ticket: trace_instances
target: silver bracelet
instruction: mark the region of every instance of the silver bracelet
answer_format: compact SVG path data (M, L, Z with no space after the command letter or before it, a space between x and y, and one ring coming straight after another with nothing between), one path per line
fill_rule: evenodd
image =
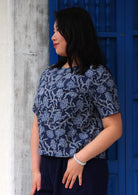
M85 164L86 166L86 162L84 162L84 163L79 161L76 157L76 154L74 154L74 158L77 163L84 166Z

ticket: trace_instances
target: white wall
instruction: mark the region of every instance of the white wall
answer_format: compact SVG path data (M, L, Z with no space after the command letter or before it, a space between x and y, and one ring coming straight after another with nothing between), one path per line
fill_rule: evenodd
M16 188L15 195L28 195L30 191L31 186L31 182L30 143L30 138L33 116L32 108L34 99L34 95L36 91L38 85L38 81L41 74L48 64L48 48L49 44L48 29L48 0L14 0L14 63L14 95L15 103L14 114L15 118L14 129L14 138L15 142L14 146L15 150L14 152L15 162L15 178Z
M13 195L14 187L14 153L13 149L14 145L14 113L13 115L14 107L14 98L13 89L14 77L13 79L14 71L14 60L13 31L13 8L12 1L5 0L1 0L0 3L0 194L9 195Z
M29 195L31 187L31 174L30 151L30 136L33 118L32 107L39 79L42 72L48 65L48 49L49 45L48 28L48 0L8 0L0 0L0 139L0 180L0 194L7 195Z

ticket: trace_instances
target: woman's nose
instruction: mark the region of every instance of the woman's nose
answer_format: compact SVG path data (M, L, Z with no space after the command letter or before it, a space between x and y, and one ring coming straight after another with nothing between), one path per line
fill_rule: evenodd
M56 40L55 39L55 34L53 34L53 36L51 38L52 41Z

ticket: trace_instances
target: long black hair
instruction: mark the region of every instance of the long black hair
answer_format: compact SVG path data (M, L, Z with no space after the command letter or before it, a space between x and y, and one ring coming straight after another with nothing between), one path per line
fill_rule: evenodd
M50 68L56 68L54 67L61 68L67 61L72 71L72 65L73 59L79 67L79 71L78 72L79 74L83 74L88 70L91 65L95 68L97 68L100 64L104 65L104 62L102 54L98 44L96 32L91 18L89 14L85 9L78 7L70 7L72 8L68 8L55 12L55 20L57 25L57 29L60 33L65 39L67 43L66 51L67 57L60 57L57 63Z

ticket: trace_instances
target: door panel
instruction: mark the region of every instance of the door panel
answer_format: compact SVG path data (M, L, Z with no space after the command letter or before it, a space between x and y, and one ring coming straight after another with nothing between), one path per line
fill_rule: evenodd
M54 15L54 11L68 7L77 6L85 8L90 14L92 18L99 37L99 43L107 61L107 65L110 69L117 84L118 88L122 116L123 122L123 136L119 141L112 145L107 154L108 158L109 171L110 173L108 189L108 195L138 195L138 1L136 0L90 0L55 0L53 1L49 1L49 6L50 40L53 33ZM56 62L58 58L56 54L51 41L50 42L50 63L51 65Z
M84 0L72 1L59 0L54 3L50 1L49 2L49 6L53 8L53 10L57 10L62 9L67 7L78 6L84 7L90 14L91 15L96 29L98 33L99 41L99 43L103 52L106 57L107 65L110 69L117 84L118 84L119 79L118 78L118 73L119 69L118 64L120 63L120 59L118 55L117 57L118 50L117 52L118 47L117 43L118 35L117 29L119 29L117 25L117 16L116 9L117 5L116 1L111 1L109 0L105 1L100 0L82 1ZM108 155L107 153L108 158L109 172L110 172L108 190L108 195L117 195L119 191L119 185L118 181L120 181L122 185L123 189L125 189L123 176L121 174L121 172L125 173L124 172L123 166L119 165L123 162L118 158L120 158L118 152L118 143L115 143L108 151ZM53 56L53 48L50 48L51 53L50 54L52 53L52 57L51 59L52 63L57 60L57 57L53 57L55 54ZM54 23L53 18L49 22ZM120 174L122 176L121 180L120 180L119 179ZM120 195L122 195L124 190L120 190L122 191ZM120 166L123 169L119 169Z
M126 11L125 9L126 15L126 47L126 57L125 55L126 61L126 113L126 184L127 182L126 189L127 195L132 194L137 195L138 193L138 18L138 1L136 0L132 1L128 0L126 2Z

